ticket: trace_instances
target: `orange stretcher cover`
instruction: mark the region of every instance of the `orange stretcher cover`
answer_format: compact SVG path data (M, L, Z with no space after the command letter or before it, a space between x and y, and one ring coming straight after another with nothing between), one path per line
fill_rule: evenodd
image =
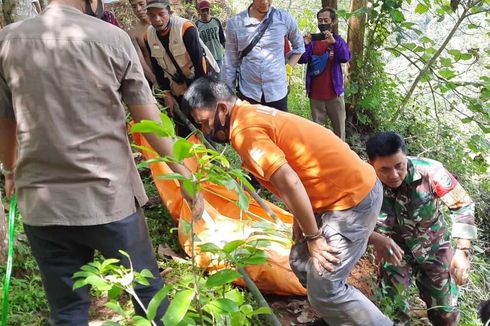
M244 212L241 217L240 210L236 204L237 194L219 185L209 183L203 185L202 192L205 204L205 210L202 218L195 225L195 230L198 241L196 245L211 242L222 248L224 244L233 240L244 239L252 233L263 231L254 226L257 221L264 220L273 221L257 202L250 198L249 212ZM261 292L282 295L306 295L306 291L296 278L289 265L288 259L291 241L282 242L272 241L270 246L266 249L268 260L266 264L246 266L246 270ZM178 235L181 246L187 254L191 256L190 239L187 225L191 220L191 209L181 195L179 183L175 180L161 180L157 176L172 172L164 162L150 164L151 173L161 198L173 218L178 224ZM266 203L291 230L293 218L291 214L268 202ZM201 267L217 268L210 263L211 257L201 254L195 258ZM141 134L132 134L136 144L151 148ZM196 169L195 161L189 159L184 162L189 169ZM145 159L155 158L151 152L143 151L143 155ZM236 282L243 285L243 280ZM181 223L182 219L188 223Z

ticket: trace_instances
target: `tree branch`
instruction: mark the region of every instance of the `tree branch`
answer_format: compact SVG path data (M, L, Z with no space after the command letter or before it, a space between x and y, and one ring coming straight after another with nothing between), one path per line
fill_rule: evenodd
M468 16L468 12L469 8L465 8L462 14L447 36L446 38L437 51L425 65L419 73L413 82L409 90L404 97L400 106L393 116L392 121L399 116L404 109L423 76L426 74L431 67L436 61L446 47L449 42L452 38L461 24Z

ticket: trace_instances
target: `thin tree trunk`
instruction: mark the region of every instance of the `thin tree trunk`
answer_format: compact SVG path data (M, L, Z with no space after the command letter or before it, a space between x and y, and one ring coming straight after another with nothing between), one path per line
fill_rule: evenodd
M23 20L35 16L35 12L34 7L32 0L3 0L3 8L4 24L6 25L15 22Z
M39 0L40 5L41 9L42 10L43 10L47 7L48 3L48 0Z
M355 16L350 19L348 24L349 26L347 40L348 45L352 53L352 59L347 67L347 79L351 79L351 76L355 78L355 73L358 68L358 62L363 56L366 16L365 14L361 16ZM350 11L354 12L359 9L366 7L367 3L367 0L351 0ZM355 93L350 100L350 104L347 108L347 116L352 118L357 101Z
M322 0L322 8L329 7L336 9L337 9L337 0Z
M465 7L461 15L449 33L446 38L437 51L426 63L417 76L413 82L409 90L404 97L399 108L395 113L392 119L396 119L401 113L404 109L410 99L423 76L424 76L439 57L443 51L458 29L461 24L467 17L470 6Z
M330 7L336 10L337 10L337 5L338 7L337 0L322 0L322 8ZM333 32L338 34L338 24L334 24L332 30ZM338 17L337 20L338 22Z

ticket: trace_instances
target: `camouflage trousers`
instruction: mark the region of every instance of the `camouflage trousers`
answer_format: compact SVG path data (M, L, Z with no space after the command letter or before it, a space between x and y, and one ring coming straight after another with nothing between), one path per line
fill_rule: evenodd
M432 324L436 326L446 326L457 325L459 317L458 300L459 294L457 286L452 278L450 274L450 264L452 259L453 253L450 243L446 242L433 254L426 257L422 263L418 263L411 254L405 255L402 266L396 267L390 264L385 263L381 270L382 281L386 288L390 297L394 298L396 294L401 294L404 290L409 288L413 277L419 290L420 298L426 303L428 310L428 317ZM399 312L401 320L406 321L408 317L409 305L405 301L405 306ZM407 253L406 248L402 248Z

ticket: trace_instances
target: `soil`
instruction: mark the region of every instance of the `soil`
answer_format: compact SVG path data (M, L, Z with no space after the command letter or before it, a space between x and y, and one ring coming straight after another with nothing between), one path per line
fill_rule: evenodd
M286 326L303 325L309 324L320 318L320 317L310 305L306 297L294 297L272 296L270 295L265 297L269 304L280 321L282 325ZM354 286L367 296L371 296L374 290L377 271L377 269L369 255L362 258L352 271L350 276L348 279L348 283Z

